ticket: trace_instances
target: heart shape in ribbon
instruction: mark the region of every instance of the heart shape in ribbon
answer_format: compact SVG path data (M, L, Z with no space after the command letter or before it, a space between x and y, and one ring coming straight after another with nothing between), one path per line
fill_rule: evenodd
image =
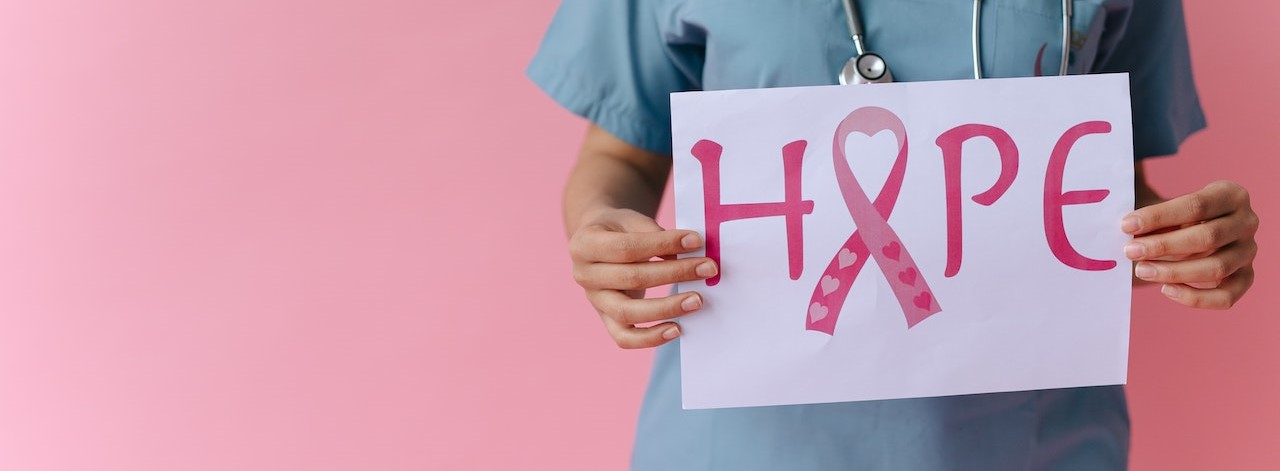
M848 248L842 248L837 256L839 268L843 269L852 265L858 261L859 257Z
M821 288L824 294L824 295L828 295L835 290L841 285L839 280L828 275L825 275L820 281Z
M829 310L827 307L818 303L814 303L809 306L808 314L811 322L817 322L827 317Z
M912 267L908 267L899 273L898 276L899 280L908 285L914 286L918 274L916 270Z
M899 260L901 253L901 245L897 241L893 241L888 244L882 248L882 253L887 257L895 261Z

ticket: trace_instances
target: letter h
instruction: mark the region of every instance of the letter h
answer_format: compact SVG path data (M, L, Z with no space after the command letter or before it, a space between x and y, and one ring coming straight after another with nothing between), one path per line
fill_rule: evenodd
M715 141L699 140L690 151L702 166L705 217L706 255L719 266L721 262L720 251L720 228L722 223L734 220L781 216L785 217L790 279L798 280L803 270L803 241L802 216L813 212L814 205L813 200L801 200L802 161L808 141L801 140L789 143L782 148L784 177L784 201L778 202L735 204L721 204L720 159L724 148ZM720 273L705 281L709 287L719 283Z

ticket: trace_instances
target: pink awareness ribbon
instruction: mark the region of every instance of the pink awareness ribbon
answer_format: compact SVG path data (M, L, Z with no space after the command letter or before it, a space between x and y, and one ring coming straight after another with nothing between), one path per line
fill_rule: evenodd
M908 329L942 310L922 274L905 246L887 221L899 196L905 173L908 150L905 126L895 114L884 108L869 106L853 110L838 126L834 136L833 157L837 181L849 213L857 228L832 258L815 288L809 304L806 328L833 335L836 322L851 286L869 257L873 257L885 276L904 313ZM849 135L856 132L870 137L884 130L894 132L899 150L885 184L873 204L855 177L846 157L845 142Z

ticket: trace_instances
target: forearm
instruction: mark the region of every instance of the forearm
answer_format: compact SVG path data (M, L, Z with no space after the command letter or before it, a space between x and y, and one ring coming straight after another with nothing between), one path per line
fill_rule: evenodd
M602 212L619 209L629 209L652 218L658 209L670 169L670 157L642 151L623 144L615 138L594 127L589 132L577 162L566 184L563 199L563 216L567 235L571 234Z
M595 213L615 209L630 209L651 217L656 213L664 189L658 183L650 181L641 172L624 162L608 158L581 159L572 172L566 185L563 200L563 215L567 234L571 234Z

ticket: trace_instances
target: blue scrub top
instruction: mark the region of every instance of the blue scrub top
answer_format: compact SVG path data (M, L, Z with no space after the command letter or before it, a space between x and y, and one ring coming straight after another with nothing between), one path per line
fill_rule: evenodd
M1126 466L1129 428L1123 390L1119 386L847 403L685 411L680 408L678 340L659 348L638 425L632 465L634 470L1019 469L1121 470ZM854 53L840 0L564 0L527 72L530 78L560 104L632 145L661 153L671 153L669 93L684 91L834 84L839 69ZM1181 3L1157 0L1075 0L1070 73L1130 72L1135 153L1138 158L1173 154L1185 138L1205 125L1192 78ZM869 48L885 58L898 82L971 78L971 2L955 0L859 0ZM1057 73L1061 47L1061 2L1051 0L985 0L982 8L983 77L1007 77Z

